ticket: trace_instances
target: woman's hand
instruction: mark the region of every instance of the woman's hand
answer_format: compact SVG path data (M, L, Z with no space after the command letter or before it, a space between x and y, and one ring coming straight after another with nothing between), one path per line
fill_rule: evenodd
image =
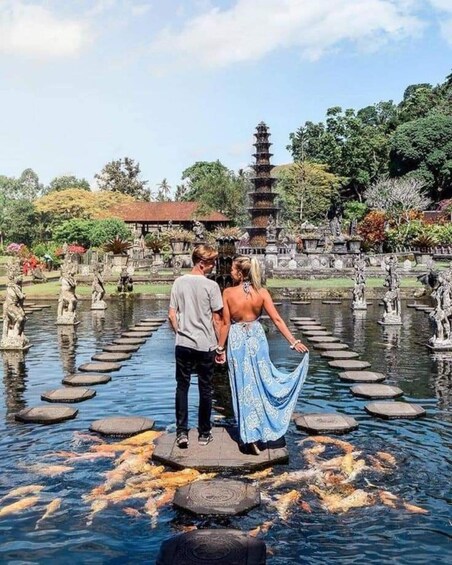
M218 351L215 356L215 363L220 364L225 364L226 362L226 353L224 350L222 353L218 353Z
M301 353L305 353L309 352L309 351L308 347L301 342L300 342L295 345L294 350Z

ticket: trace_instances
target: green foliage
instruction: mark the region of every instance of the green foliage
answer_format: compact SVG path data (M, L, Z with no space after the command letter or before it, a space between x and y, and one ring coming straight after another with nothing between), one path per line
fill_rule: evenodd
M85 247L98 247L115 238L126 239L131 236L130 230L123 221L115 218L102 220L94 220L74 218L66 221L55 228L53 232L53 237L55 241L61 244L65 242L70 244L76 243Z
M280 218L283 224L290 227L307 221L315 223L324 220L332 201L337 195L340 183L340 179L326 170L326 166L313 163L304 162L281 166L273 168L273 174L278 180L276 190L279 195L279 204L281 208Z
M357 221L357 222L361 221L369 210L367 205L364 203L356 200L352 200L346 202L343 207L343 218L349 222L353 221Z
M126 255L128 250L132 247L131 243L122 239L118 237L114 238L103 245L104 252L111 252L116 255Z
M164 178L158 186L158 191L155 200L158 202L166 202L171 201L170 192L171 194L171 187L168 182L166 178Z
M51 192L67 190L68 189L78 189L83 190L90 191L91 189L89 182L84 178L80 179L72 175L62 175L54 178L45 189L44 193L47 194Z
M184 191L178 189L179 195L183 201L196 201L200 203L198 211L200 215L215 210L222 212L238 225L244 222L246 217L245 208L246 196L251 187L247 175L241 170L237 175L218 161L212 162L198 162L183 171L181 179L186 181Z
M31 168L26 168L21 174L19 178L0 176L0 193L8 199L32 201L37 198L42 189L42 184L40 184L38 176Z
M402 125L396 130L391 143L390 165L392 174L398 176L409 174L423 180L431 195L435 200L452 196L452 116L434 114L425 118L421 118Z
M169 238L165 232L156 231L152 231L145 236L145 245L155 253L159 253L163 251L169 251L170 249Z
M6 209L4 209L3 228L5 235L5 240L9 242L25 243L29 247L38 235L38 220L36 211L34 206L29 200L11 200L6 202Z
M148 182L140 179L140 165L128 156L123 159L113 160L105 165L100 174L95 175L100 191L108 191L119 192L123 194L129 195L139 200L149 201L149 190L146 186Z

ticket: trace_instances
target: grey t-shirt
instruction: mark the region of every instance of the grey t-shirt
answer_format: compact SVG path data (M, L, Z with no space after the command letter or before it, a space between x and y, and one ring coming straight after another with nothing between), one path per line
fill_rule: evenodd
M223 303L220 289L217 283L208 279L204 276L187 274L176 279L172 287L170 302L170 308L176 309L178 324L178 329L176 337L176 345L187 347L200 351L210 351L216 348L217 340L214 329L212 313L223 309Z

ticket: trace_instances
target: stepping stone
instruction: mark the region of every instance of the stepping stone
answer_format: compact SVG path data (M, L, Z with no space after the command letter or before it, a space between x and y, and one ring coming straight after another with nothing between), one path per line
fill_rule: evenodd
M296 305L309 305L312 303L309 301L292 301L291 304Z
M417 305L415 309L418 311L423 311L430 308L430 307L422 305L418 306Z
M340 338L332 336L315 336L313 337L309 337L307 338L309 342L316 343L331 343L340 342Z
M133 353L139 350L139 345L116 344L115 344L110 344L112 345L107 345L102 348L103 351L108 352L114 353L116 352L129 353Z
M355 360L337 360L328 362L329 366L334 368L347 369L356 370L365 369L371 366L370 362L365 361Z
M358 427L358 422L353 417L335 413L312 413L298 416L295 420L295 423L297 428L308 432L317 434L330 433L338 433L336 434L346 433L355 429Z
M160 323L148 322L137 322L134 327L147 328L157 330L161 325Z
M150 430L154 427L154 420L139 416L121 416L117 417L109 417L95 421L91 424L89 430L107 436L128 437Z
M329 332L325 330L313 330L311 331L301 330L303 334L307 337L324 336L329 336L333 335Z
M320 325L318 324L320 323L315 320L294 320L292 321L296 324L294 325L301 325L305 326Z
M339 373L339 379L342 381L349 382L372 383L376 383L384 381L387 378L384 374L376 372L368 371L362 370L364 371L348 371Z
M350 390L354 396L366 398L377 398L375 399L394 398L399 397L403 395L403 391L398 387L389 385L379 384L359 384L350 388Z
M296 326L297 328L298 329L303 332L316 331L328 331L326 327L319 325L314 325L308 326L302 325L304 326Z
M321 356L330 359L337 359L335 360L342 359L342 360L349 359L353 359L359 357L360 354L356 352L352 351L327 351L321 353Z
M120 370L121 366L119 363L111 362L94 362L90 363L85 363L78 367L78 370L85 372L110 372Z
M161 545L156 561L156 565L266 565L266 545L260 538L249 536L245 531L217 528L215 529L200 529L175 536L164 541Z
M133 333L145 333L151 336L154 330L148 327L144 327L132 326L128 328L127 331Z
M122 345L142 345L146 343L146 339L141 338L137 338L133 337L135 338L118 338L113 340L113 344Z
M61 388L44 392L41 396L41 400L49 402L54 402L75 403L84 401L92 398L96 395L96 391L91 389L85 388Z
M131 354L122 352L105 352L103 353L99 353L92 356L91 358L93 361L112 362L118 362L127 360L131 358Z
M389 419L403 418L404 419L412 419L427 415L426 411L419 405L401 402L372 402L364 406L365 410L370 414L374 416Z
M220 479L207 481L198 481L178 489L176 492L173 502L175 506L196 514L207 515L236 515L244 513L260 505L260 495L259 488L251 484L236 480Z
M180 449L176 444L176 433L167 433L159 437L155 442L155 449L152 456L154 460L178 469L189 467L199 470L211 470L222 471L228 469L232 470L255 469L271 466L277 463L288 462L288 451L286 447L277 448L262 444L259 455L244 453L239 448L237 427L212 427L213 441L206 446L200 446L197 441L198 433L196 429L191 430L189 434L190 444L188 449Z
M140 322L154 322L162 324L166 322L169 319L165 318L160 318L156 317L154 318L153 317L149 318L141 319Z
M90 386L104 384L108 383L111 379L110 375L94 374L72 374L65 377L62 381L63 384L76 387L83 386Z
M62 422L76 417L78 413L78 410L65 406L54 406L42 405L44 406L39 406L22 410L15 415L15 420L27 423L50 424Z
M418 308L416 307L420 306L420 304L414 303L409 303L411 304L407 304L407 308Z
M342 304L342 301L340 300L326 300L322 301L322 303L323 304L335 305Z
M314 349L328 351L338 350L336 351L348 349L349 347L347 344L343 343L314 343L313 345Z
M121 334L122 339L123 338L147 338L152 336L152 332L140 332L136 331L132 332L130 331L126 331Z
M282 304L282 302L274 302L274 304L273 302L274 306L281 306Z

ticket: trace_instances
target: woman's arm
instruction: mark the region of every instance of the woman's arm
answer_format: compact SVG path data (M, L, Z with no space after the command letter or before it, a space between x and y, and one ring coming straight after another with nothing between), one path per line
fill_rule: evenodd
M224 348L226 343L231 323L230 312L228 301L228 295L229 297L228 289L226 289L223 294L223 322L220 331L218 343L218 349Z
M261 289L260 292L264 300L263 305L266 311L273 322L282 335L285 337L290 344L292 348L299 352L307 352L308 348L299 340L294 337L288 328L284 321L279 314L274 304L270 294L267 289Z

